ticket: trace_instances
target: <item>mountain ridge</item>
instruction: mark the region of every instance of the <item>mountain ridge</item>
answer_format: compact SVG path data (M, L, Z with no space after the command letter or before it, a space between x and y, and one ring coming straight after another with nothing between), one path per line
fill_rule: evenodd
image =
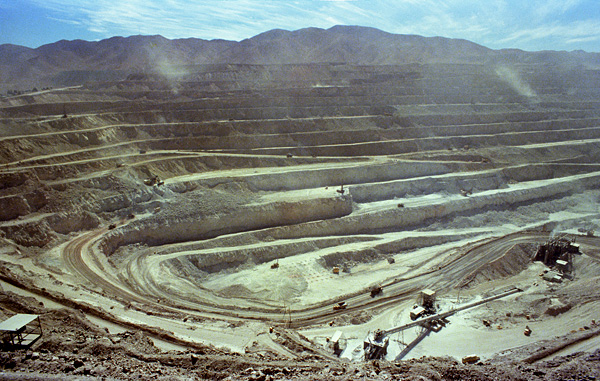
M566 62L570 64L594 66L600 61L600 53L552 51L530 52L514 49L494 50L464 39L393 34L370 27L337 25L328 29L311 27L291 31L275 28L239 42L219 39L207 40L195 38L169 39L159 35L146 36L138 35L126 37L117 36L98 41L72 40L63 40L33 48L9 44L0 45L0 89L28 84L51 85L60 85L55 79L65 72L80 71L100 72L105 71L140 72L150 72L169 66L216 64L246 64L269 65L323 63L342 63L358 65L387 65L417 63L460 63L477 64L512 61L517 63L542 62L559 65Z

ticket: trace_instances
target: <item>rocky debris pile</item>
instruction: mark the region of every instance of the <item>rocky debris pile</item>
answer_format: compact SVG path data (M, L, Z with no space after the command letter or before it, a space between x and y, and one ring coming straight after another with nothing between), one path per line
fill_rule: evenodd
M284 358L274 353L249 352L244 354L232 353L210 347L166 352L157 348L151 338L141 330L113 334L90 323L81 312L69 309L49 310L32 298L22 297L10 292L0 292L0 312L3 318L17 312L40 313L45 330L42 339L29 350L6 351L0 353L0 380L56 380L107 379L130 380L137 379L177 380L200 379L227 380L381 380L392 379L415 380L560 380L568 379L585 380L600 372L600 349L593 353L581 352L544 361L535 357L540 350L536 345L516 349L505 355L472 364L462 364L459 360L448 357L425 357L398 362L377 360L366 362L337 361L321 357L316 353L301 355L295 359ZM547 348L573 341L596 331L591 329L569 338L558 338L546 343Z
M114 379L123 380L142 379L175 380L199 379L256 381L277 380L389 380L393 379L412 380L563 380L594 380L593 375L600 371L600 350L592 354L579 353L536 364L511 363L503 364L478 363L466 365L452 358L435 358L431 357L398 362L378 361L357 364L324 362L310 364L293 361L279 361L262 364L255 359L238 356L215 358L192 353L174 353L150 356L141 353L135 354L119 349L96 353L59 351L53 353L43 350L0 354L0 379L22 379L51 380L58 376L62 379Z

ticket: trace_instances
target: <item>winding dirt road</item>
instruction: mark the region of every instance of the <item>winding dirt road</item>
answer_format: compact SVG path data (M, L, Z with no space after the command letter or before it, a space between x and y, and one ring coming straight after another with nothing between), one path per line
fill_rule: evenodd
M361 310L374 308L383 309L395 306L400 302L413 298L417 291L424 288L431 287L442 293L449 291L465 277L477 269L502 255L515 244L524 243L541 243L548 239L549 233L545 232L525 231L511 234L477 244L460 254L432 269L425 270L416 275L405 278L398 278L383 284L385 292L383 296L372 298L365 292L341 296L339 300L345 300L349 307L343 311L333 311L330 302L317 304L303 309L293 309L284 315L282 308L263 308L239 307L247 305L234 298L224 306L213 303L192 302L173 294L160 293L161 289L155 288L157 295L140 294L136 289L136 285L127 284L112 275L110 271L105 271L91 248L107 231L106 227L82 235L68 243L63 252L63 258L68 267L87 281L102 289L106 293L120 300L139 303L168 311L222 319L245 319L267 321L277 324L284 324L291 321L293 327L303 327L328 322L338 314L356 312ZM578 241L595 248L600 248L599 238L578 237ZM210 300L211 294L208 290L198 290L206 300ZM144 285L141 289L148 290L148 286ZM598 259L598 254L591 257ZM599 250L591 250L597 254Z

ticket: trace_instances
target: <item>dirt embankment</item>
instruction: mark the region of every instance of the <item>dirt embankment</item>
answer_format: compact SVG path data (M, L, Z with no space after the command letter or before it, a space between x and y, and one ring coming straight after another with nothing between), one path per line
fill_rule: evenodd
M278 202L264 205L243 207L228 214L207 215L184 219L164 221L145 221L129 224L106 235L100 246L108 256L121 246L141 242L152 245L182 242L211 238L221 235L244 231L262 229L275 226L290 225L316 220L324 220L341 217L352 212L351 197L336 197L303 201L294 203Z
M457 286L461 288L466 287L472 287L483 282L505 278L515 275L521 272L531 263L532 255L537 249L536 244L519 244L515 245L498 258L484 265L465 277Z

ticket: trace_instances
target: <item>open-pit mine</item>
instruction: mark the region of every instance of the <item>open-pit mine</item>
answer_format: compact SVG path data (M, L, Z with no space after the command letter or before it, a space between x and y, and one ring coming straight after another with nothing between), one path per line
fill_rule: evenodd
M153 52L148 66L103 69L102 75L71 70L36 89L0 97L0 273L2 321L18 313L41 315L43 334L29 349L6 348L3 369L44 372L42 363L67 346L71 357L96 343L81 365L54 367L47 372L116 377L146 377L152 370L99 368L108 355L98 347L123 346L131 334L157 351L144 364L169 361L191 361L186 373L207 378L233 376L260 379L263 366L281 370L270 377L328 378L393 374L419 365L403 361L427 356L467 371L472 361L499 375L502 363L555 364L521 377L564 377L563 361L582 374L598 372L600 321L600 207L600 60L594 54L494 51L464 43L463 52L445 55L463 43L452 40L411 40L401 55L395 46L380 62L358 41L335 59L311 56L308 63L257 48L264 55L280 57L269 62L241 58L246 47L264 44L276 49L279 40L299 38L301 31L263 35L231 47L230 62L189 62ZM230 373L206 366L200 376L193 364L214 361L244 363ZM136 42L156 46L156 39L136 37ZM411 372L429 377L425 365ZM344 33L341 28L307 33Z

